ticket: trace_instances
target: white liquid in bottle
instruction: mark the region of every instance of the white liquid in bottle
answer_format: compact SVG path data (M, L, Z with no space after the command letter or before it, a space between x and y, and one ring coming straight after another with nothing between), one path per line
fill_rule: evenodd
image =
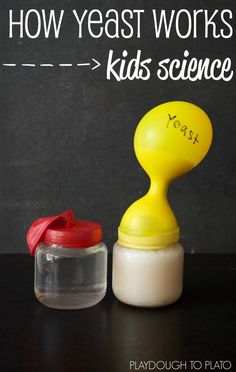
M174 302L181 296L183 285L183 271L184 253L182 245L178 243L164 248L146 250L123 247L116 242L113 251L113 291L116 297L121 301L127 304L142 307L155 307L164 306Z

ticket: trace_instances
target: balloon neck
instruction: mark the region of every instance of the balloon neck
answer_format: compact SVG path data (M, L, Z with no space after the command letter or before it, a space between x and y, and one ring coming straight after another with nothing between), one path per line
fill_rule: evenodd
M165 180L158 178L156 179L152 179L150 185L149 191L148 191L147 195L156 200L164 199L164 200L166 199L169 185L169 184L170 183Z

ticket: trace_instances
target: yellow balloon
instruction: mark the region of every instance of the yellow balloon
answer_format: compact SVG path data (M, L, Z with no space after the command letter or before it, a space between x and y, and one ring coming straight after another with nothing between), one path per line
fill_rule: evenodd
M148 249L157 249L179 241L179 228L174 214L168 202L167 197L168 186L172 180L186 173L199 164L209 150L212 140L212 127L210 119L202 109L195 105L187 102L179 101L174 101L162 104L149 111L141 120L136 130L134 138L134 147L137 158L143 168L150 178L150 188L147 194L130 206L123 216L118 232L118 241L121 245L133 248Z

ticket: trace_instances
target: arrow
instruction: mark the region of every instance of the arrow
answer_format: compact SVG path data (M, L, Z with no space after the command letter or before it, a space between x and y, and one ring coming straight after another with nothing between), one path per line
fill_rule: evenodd
M100 66L101 66L101 63L96 60L97 59L92 58L93 63L94 61L94 67L93 65L92 70L94 70ZM77 65L78 67L89 66L92 64L90 63L78 63Z
M71 63L59 63L58 65L50 63L41 63L37 65L38 64L32 63L23 63L19 64L19 66L26 67L52 67L56 66L63 67L72 67L76 65L76 66L81 67L88 66L92 66L92 68L90 69L94 70L101 66L101 63L95 59L93 58L92 57L92 62L84 63L79 63L75 64ZM17 64L13 63L3 63L0 65L7 67L17 67Z
M91 69L94 70L100 66L101 66L101 63L96 60L97 59L92 58L92 59L95 64L93 68Z

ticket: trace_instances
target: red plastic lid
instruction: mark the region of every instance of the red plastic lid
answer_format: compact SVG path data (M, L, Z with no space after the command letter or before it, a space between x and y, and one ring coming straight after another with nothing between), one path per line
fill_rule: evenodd
M100 224L90 221L85 221L75 220L73 212L70 210L56 216L41 218L36 220L30 227L27 233L27 241L31 255L34 256L37 245L41 242L44 242L48 244L55 244L73 248L86 248L98 244L102 241L102 227Z

